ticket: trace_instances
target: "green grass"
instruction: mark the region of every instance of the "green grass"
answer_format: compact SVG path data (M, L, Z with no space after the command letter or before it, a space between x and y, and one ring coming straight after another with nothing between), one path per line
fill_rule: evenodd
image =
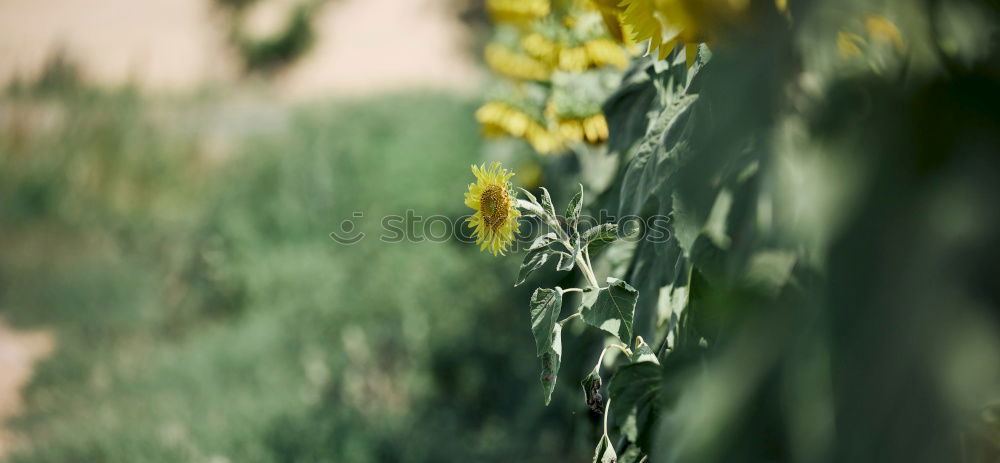
M494 259L460 243L384 243L378 240L380 216L412 210L419 215L464 213L461 198L480 149L471 103L444 96L397 95L376 100L314 104L287 110L287 127L260 134L238 133L233 156L223 163L208 162L202 133L191 134L169 112L185 110L185 103L151 102L126 92L118 94L71 94L57 100L20 97L12 100L26 112L55 107L57 123L42 129L14 124L0 128L0 250L0 315L15 325L53 328L58 335L58 352L40 364L26 393L27 411L7 425L24 436L29 446L8 457L11 462L108 461L314 461L537 461L587 447L588 431L567 434L581 417L541 406L523 290L508 290L516 261ZM355 211L365 212L358 226L370 236L355 246L338 245L327 236ZM577 391L567 386L563 403Z

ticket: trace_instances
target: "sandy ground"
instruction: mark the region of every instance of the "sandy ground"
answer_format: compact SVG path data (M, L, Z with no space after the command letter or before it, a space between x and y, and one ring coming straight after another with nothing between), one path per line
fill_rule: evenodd
M0 424L19 412L22 406L19 393L21 389L30 379L35 362L51 352L55 344L53 335L46 331L15 331L0 319ZM0 457L14 445L14 436L0 427Z
M94 83L114 85L129 81L153 91L185 91L205 84L230 85L239 81L239 66L225 39L226 29L223 19L210 0L0 0L0 86L17 77L30 78L37 75L55 51L61 49L80 66L85 78ZM317 15L316 23L317 41L310 53L276 79L274 87L280 94L300 98L322 94L364 94L412 87L431 88L467 92L476 88L482 76L462 48L467 42L466 32L442 0L330 0ZM270 0L250 15L252 27L261 24L264 30L280 24L286 9L283 0Z

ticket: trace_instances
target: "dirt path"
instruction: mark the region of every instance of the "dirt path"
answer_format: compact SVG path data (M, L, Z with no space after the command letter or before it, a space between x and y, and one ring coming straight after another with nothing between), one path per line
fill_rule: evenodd
M38 75L53 52L60 49L79 66L84 77L91 82L114 85L129 82L154 91L186 91L205 84L230 85L239 78L239 68L226 40L226 27L210 0L5 0L0 2L0 87L18 77L30 79ZM317 14L316 23L317 41L311 51L276 80L273 90L296 99L323 94L355 95L413 87L446 89L462 92L474 90L482 76L462 47L468 42L467 31L441 0L332 0ZM281 22L267 16L284 18L282 8L268 8L261 15L263 23ZM262 5L289 3L275 0Z
M35 363L43 357L52 352L55 345L54 336L49 331L21 331L10 328L4 321L0 319L0 458L9 451L15 443L15 437L3 427L5 421L20 412L22 405L20 394L21 388L27 384L31 376Z

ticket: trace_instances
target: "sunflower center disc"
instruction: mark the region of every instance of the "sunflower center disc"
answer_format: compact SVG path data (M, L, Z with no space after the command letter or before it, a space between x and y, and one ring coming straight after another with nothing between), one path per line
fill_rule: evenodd
M481 195L480 207L485 224L492 229L498 229L506 220L508 215L509 199L505 190L499 186L493 185L487 188Z

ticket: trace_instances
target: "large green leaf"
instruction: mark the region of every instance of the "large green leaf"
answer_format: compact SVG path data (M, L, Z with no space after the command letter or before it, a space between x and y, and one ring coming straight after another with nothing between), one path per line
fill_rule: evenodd
M658 301L662 296L663 288L670 284L674 277L677 257L680 253L680 249L674 240L670 239L663 243L659 243L646 239L639 243L631 269L626 279L645 296L637 302L635 310L634 333L650 339L655 339L658 322Z
M582 311L582 318L588 324L603 330L615 336L626 345L631 345L633 330L634 310L638 296L638 291L623 281L613 278L608 278L609 286L596 291L596 298L593 291L585 293L585 306Z
M683 153L687 148L686 136L693 104L697 99L697 95L681 95L669 102L651 123L648 133L638 147L635 155L627 166L621 182L621 193L619 203L619 212L621 216L635 215L640 212L648 199L679 167Z
M608 387L608 392L611 402L612 413L623 420L635 410L642 410L649 406L654 405L660 394L662 382L661 366L656 363L652 362L637 362L620 367L611 380Z
M530 302L531 327L536 343L536 355L541 356L551 348L552 336L561 308L562 296L559 287L554 289L544 288L535 289Z
M609 131L608 147L610 152L623 154L645 135L649 124L649 114L655 110L657 90L650 76L655 59L650 58L642 58L634 61L624 77L622 86L607 100L602 109L608 121Z
M647 451L652 447L652 439L660 411L662 384L662 368L654 362L635 362L621 367L612 378L608 387L611 412L621 427L623 433L634 446L638 446Z

